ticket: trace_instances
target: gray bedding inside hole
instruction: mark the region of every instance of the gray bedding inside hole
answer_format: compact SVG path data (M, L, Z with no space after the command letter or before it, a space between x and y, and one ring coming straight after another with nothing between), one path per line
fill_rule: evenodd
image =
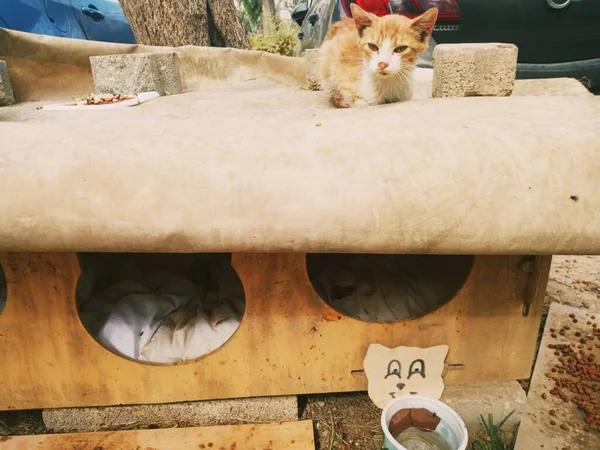
M372 322L389 322L420 317L435 310L453 298L468 278L474 258L470 256L415 255L332 254L309 254L307 258L307 270L311 281L318 295L335 309L349 316Z

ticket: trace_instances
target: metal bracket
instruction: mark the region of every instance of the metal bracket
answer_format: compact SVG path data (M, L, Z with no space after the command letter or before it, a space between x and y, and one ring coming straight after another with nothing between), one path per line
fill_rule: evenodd
M540 259L535 256L524 256L519 263L519 269L523 272L527 274L527 281L523 295L523 306L522 315L526 318L529 314L530 306L538 295L539 287L541 281L540 272L539 274Z

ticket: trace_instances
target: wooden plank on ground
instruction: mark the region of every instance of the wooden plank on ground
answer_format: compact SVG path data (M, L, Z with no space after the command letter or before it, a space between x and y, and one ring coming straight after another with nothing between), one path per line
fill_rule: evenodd
M586 430L585 416L572 401L565 401L549 392L555 387L555 382L546 375L557 376L569 376L552 371L557 362L556 349L547 347L551 344L572 344L579 352L580 338L591 335L592 324L597 323L600 327L600 311L594 312L557 303L552 303L550 309L528 394L525 411L522 418L516 443L515 450L531 450L535 449L552 450L583 450L600 449L600 432ZM597 339L587 343L582 349L587 353L594 353L596 362L600 360L600 350L596 347ZM563 390L570 398L574 396L567 390ZM559 333L562 328L564 334Z
M313 423L309 420L271 424L256 424L204 427L120 431L5 437L0 438L0 450L78 450L82 449L97 450L197 450L201 449L212 450L315 450Z

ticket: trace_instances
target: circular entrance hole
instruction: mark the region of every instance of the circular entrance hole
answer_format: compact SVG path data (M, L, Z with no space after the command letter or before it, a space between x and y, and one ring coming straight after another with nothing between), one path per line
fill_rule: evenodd
M457 294L467 279L472 268L474 258L470 256L454 255L387 255L365 254L308 254L306 260L308 276L317 294L328 304L340 313L365 321L383 323L418 318L432 312L448 302Z
M5 274L3 270L2 265L0 265L0 313L1 315L3 311L6 304L7 298L7 284Z
M121 254L87 253L79 255L81 275L77 285L77 306L81 321L90 334L106 348L122 356L143 362L162 364L175 363L199 358L215 350L227 342L238 328L245 309L245 297L242 283L232 266L230 254Z

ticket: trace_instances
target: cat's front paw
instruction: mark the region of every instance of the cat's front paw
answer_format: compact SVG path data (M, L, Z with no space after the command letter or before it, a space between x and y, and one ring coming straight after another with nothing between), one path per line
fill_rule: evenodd
M352 106L354 102L351 97L350 97L339 92L335 92L330 95L330 98L333 104L338 108L348 108Z
M354 103L353 106L356 107L364 107L371 106L373 105L366 100L362 98L358 98Z

